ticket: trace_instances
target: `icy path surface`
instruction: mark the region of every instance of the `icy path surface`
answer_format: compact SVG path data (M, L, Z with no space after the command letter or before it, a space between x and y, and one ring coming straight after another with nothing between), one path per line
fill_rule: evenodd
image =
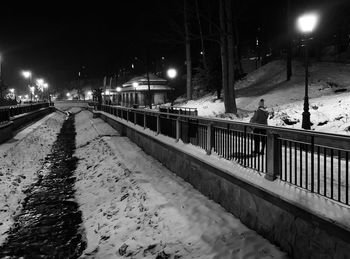
M37 181L38 177L38 172L43 166L44 159L50 152L53 143L56 139L56 135L59 131L64 120L63 116L56 113L52 113L28 127L20 131L10 140L0 145L0 230L0 244L2 244L7 236L9 228L13 225L13 216L19 212L22 206L21 204L25 196L24 192L32 183Z
M76 116L77 144L76 156L80 159L76 173L76 197L83 215L83 223L86 234L87 248L82 257L87 258L234 258L286 258L286 255L255 232L247 228L236 218L227 212L220 206L207 198L194 189L187 183L172 173L126 138L119 136L117 132L99 119L92 119L91 113L84 111Z

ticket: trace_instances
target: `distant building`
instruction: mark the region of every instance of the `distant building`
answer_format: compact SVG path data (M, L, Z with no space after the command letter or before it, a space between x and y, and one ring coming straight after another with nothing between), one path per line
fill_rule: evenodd
M170 102L174 91L174 89L168 86L168 81L153 74L149 74L150 88L149 90L148 85L148 81L146 75L135 77L131 79L122 85L121 90L117 99L119 103L123 106L127 106L129 107L134 105L141 106L148 106L148 94L151 94L152 105L157 105Z

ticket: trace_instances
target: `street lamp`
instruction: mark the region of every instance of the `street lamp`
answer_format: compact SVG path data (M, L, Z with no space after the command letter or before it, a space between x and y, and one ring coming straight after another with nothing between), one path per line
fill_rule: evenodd
M133 82L132 85L134 88L134 105L136 105L136 92L137 88L139 85L139 83L137 82Z
M118 96L117 104L119 105L120 103L120 97L121 87L117 87L116 89Z
M31 97L31 103L32 101L35 89L35 87L34 86L30 86L29 89L30 89Z
M177 70L173 68L169 68L167 71L167 76L172 79L176 77L177 75Z
M48 89L48 83L45 82L43 85L43 94L45 98L44 91L46 89ZM48 92L48 91L47 90L47 92ZM43 97L43 99L44 99L44 98Z
M32 95L33 95L31 86L32 80L32 75L31 71L22 71L22 75L27 79L28 79L28 86L31 92L31 103L32 101Z
M308 13L299 17L297 21L297 26L300 32L304 34L303 47L304 45L305 59L305 88L304 107L302 117L302 128L307 130L311 129L310 115L309 108L308 86L308 48L307 43L308 39L307 35L313 32L318 22L318 15L314 13Z

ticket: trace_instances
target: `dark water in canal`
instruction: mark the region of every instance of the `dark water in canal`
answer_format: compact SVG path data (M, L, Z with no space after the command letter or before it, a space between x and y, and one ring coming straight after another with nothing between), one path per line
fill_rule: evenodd
M26 195L21 212L15 218L15 222L8 234L8 238L0 248L0 258L78 258L86 247L83 236L83 231L80 227L82 221L82 217L77 204L74 198L74 187L75 179L73 174L77 164L77 160L73 155L75 148L75 134L74 115L70 115L64 123L58 136L56 141L53 145L51 154L46 157L43 167L39 172L39 180L26 191Z

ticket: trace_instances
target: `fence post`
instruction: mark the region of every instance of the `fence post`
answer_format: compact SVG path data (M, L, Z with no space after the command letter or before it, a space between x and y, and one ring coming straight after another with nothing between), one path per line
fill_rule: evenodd
M160 132L160 116L161 115L157 114L157 130L156 134L157 136Z
M279 149L278 139L278 135L275 133L269 130L267 130L267 141L266 146L267 166L267 171L265 177L267 179L271 181L274 181L280 173L280 159L281 153Z
M176 122L176 142L178 142L180 138L180 117L177 117Z
M137 115L136 114L136 110L133 110L134 114L134 125L136 125L136 119Z
M213 139L214 141L213 134L213 123L210 122L207 126L207 149L206 151L207 155L210 155L212 150L213 144Z
M144 130L145 128L146 130L146 112L142 113L144 114L143 119Z
M129 109L127 109L127 121L129 121Z

